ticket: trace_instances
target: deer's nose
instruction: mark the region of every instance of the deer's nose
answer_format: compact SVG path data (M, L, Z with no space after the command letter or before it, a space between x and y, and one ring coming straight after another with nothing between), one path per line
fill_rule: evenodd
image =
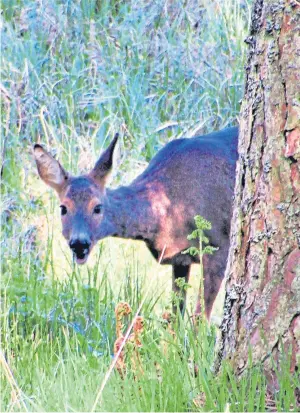
M91 245L91 241L88 239L71 239L69 243L69 246L78 257L82 257L86 255L89 251L89 249Z

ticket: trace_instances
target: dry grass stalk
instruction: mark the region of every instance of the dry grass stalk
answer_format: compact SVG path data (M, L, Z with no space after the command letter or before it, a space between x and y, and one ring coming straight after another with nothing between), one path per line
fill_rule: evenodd
M127 315L131 313L131 308L128 303L124 302L119 302L115 308L116 322L116 334L117 338L114 344L114 353L116 360L116 367L122 378L125 373L126 368L125 361L125 352L124 345L122 348L122 344L124 340L124 336L122 331L124 327L123 318ZM120 355L117 357L118 353Z
M117 353L114 358L105 376L97 394L96 397L95 401L92 407L91 412L94 412L101 397L106 384L107 383L112 372L117 363L117 361L130 335L130 333L136 321L139 316L138 315L140 312L144 304L148 294L150 291L154 277L150 280L153 280L149 284L147 289L134 317L126 333ZM158 262L160 264L162 260L165 253L166 248L165 244Z
M142 365L138 348L142 347L140 336L143 331L143 317L139 316L136 316L134 321L133 328L133 332L128 338L127 343L132 343L133 349L131 360L132 371L137 371L138 368L141 373L143 373ZM117 338L114 344L114 353L116 358L124 339L123 330L124 326L123 322L123 318L128 315L132 312L131 308L127 302L121 302L117 304L115 311L116 317L116 334ZM125 346L123 346L117 359L116 364L116 368L123 379L126 371L125 354Z
M21 390L18 386L13 375L9 366L2 351L0 351L0 360L6 377L11 387L11 393L12 405L16 404L18 408L22 408L27 412L28 410L26 405L23 399L22 391Z

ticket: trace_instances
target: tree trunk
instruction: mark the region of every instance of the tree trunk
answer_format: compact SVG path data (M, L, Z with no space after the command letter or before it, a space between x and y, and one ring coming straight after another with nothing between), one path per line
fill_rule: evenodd
M230 360L236 373L240 374L246 369L250 347L254 364L262 362L269 377L273 377L271 356L277 361L283 344L285 351L292 350L291 370L300 364L300 180L299 164L300 160L300 6L299 0L255 0L250 35L246 41L249 45L245 92L240 119L239 153L231 234L231 244L226 272L226 293L218 362L223 359Z

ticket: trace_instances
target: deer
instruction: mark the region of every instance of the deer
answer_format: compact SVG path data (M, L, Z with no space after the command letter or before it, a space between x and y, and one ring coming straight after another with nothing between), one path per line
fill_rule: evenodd
M188 284L191 266L199 262L199 257L181 253L195 243L195 239L188 241L187 237L195 228L194 216L200 215L212 223L212 228L207 235L210 245L218 249L211 255L205 255L203 259L204 271L204 299L206 316L209 320L214 301L219 291L225 270L229 248L232 202L234 191L236 162L238 157L238 127L231 127L226 129L197 137L175 139L166 144L152 159L145 170L128 185L113 189L107 188L107 181L113 167L113 156L118 138L117 133L107 148L103 152L90 172L79 176L74 176L67 172L59 162L39 144L34 145L34 154L39 176L48 185L55 190L60 201L62 233L73 253L75 262L79 265L86 263L90 252L98 241L108 237L115 237L144 241L157 261L164 250L161 264L172 265L172 288L175 293L180 294L176 280L181 277ZM179 308L183 314L186 304L186 293L184 292ZM195 314L200 311L200 303L198 299Z

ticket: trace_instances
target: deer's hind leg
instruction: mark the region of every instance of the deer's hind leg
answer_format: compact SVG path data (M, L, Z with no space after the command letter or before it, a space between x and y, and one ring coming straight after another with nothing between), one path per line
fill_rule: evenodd
M173 277L172 288L173 292L179 296L180 300L179 305L179 309L182 315L183 315L185 310L186 304L186 290L185 288L181 289L177 284L176 282L179 278L183 278L185 283L188 283L190 274L190 271L191 265L173 264ZM176 304L173 304L173 311L174 315L177 311L178 307Z
M213 305L220 289L221 284L222 282L222 278L217 276L213 276L215 277L205 277L204 282L204 292L205 312L207 320L210 320L211 310L212 312ZM196 317L197 315L199 316L201 312L201 308L200 295L198 295L196 308L195 313Z

